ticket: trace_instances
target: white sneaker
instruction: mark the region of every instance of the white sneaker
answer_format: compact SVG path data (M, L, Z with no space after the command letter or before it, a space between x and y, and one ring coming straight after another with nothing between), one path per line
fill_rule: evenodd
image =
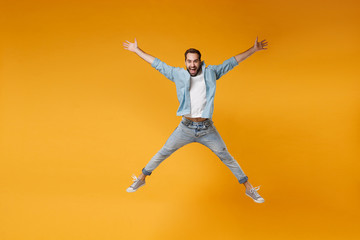
M135 175L132 176L134 183L125 191L130 192L134 192L139 188L144 185L145 185L145 180L138 179Z
M250 189L251 190L246 190L246 195L253 199L256 203L263 203L264 201L264 200L257 192L260 188L260 186L258 186L258 187Z

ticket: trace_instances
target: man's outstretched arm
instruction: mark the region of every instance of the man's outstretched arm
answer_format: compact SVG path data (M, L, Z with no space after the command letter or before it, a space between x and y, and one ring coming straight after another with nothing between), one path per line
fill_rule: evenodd
M216 80L220 79L221 77L240 63L254 53L261 50L267 49L263 47L267 46L267 42L265 42L265 40L260 41L262 42L257 42L258 38L257 36L253 47L250 48L244 52L232 57L221 64L219 65L212 65L211 68L215 70L216 76Z
M137 42L135 37L135 41L136 42L132 43L128 41L127 41L123 43L124 49L134 52L143 59L147 62L151 64L152 64L155 59L156 58L146 53L138 47Z
M151 64L152 68L153 67L161 73L170 80L174 82L174 77L173 73L174 67L170 66L156 58L148 54L143 51L137 46L137 42L135 37L135 42L133 43L127 41L123 43L125 49L134 52L143 59L147 62Z
M267 42L265 42L265 39L260 42L258 42L258 36L255 41L255 42L254 46L250 48L244 52L239 54L235 56L236 61L239 63L241 62L250 56L254 53L261 50L265 50L268 49L263 47L267 46Z

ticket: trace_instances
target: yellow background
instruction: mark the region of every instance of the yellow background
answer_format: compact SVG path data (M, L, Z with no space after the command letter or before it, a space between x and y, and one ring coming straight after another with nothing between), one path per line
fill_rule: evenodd
M26 239L77 239L358 239L360 191L359 163L360 151L359 17L357 1L308 1L167 1L87 1L3 0L0 6L1 34L0 137L0 236L1 240ZM189 47L199 48L206 64L217 64L253 46L256 36L269 42L268 49L255 53L218 81L213 120L230 152L239 162L254 186L262 185L259 192L265 199L265 204L257 204L244 195L244 188L214 154L204 146L194 143L181 148L160 165L148 179L145 187L131 194L124 190L132 183L131 174L137 174L162 146L181 120L176 114L178 103L174 84L133 53L123 49L122 42L136 37L140 48L173 66L184 67L184 51Z

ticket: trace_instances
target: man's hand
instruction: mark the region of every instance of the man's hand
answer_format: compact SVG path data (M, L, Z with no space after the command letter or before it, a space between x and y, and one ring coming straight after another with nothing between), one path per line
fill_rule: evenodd
M261 50L265 50L268 49L263 47L267 46L267 42L265 42L265 39L260 42L258 42L258 38L257 36L255 42L254 46L250 48L244 52L239 54L235 56L236 61L239 63L241 62L250 56L254 53Z
M134 52L135 52L138 47L137 44L136 38L135 37L135 41L136 42L132 43L127 40L125 40L127 41L123 43L124 49Z
M268 49L263 47L267 46L267 42L263 42L265 41L265 39L260 42L258 42L258 38L257 36L255 42L254 46L254 50L257 51L264 50Z
M135 53L147 62L151 64L152 64L155 59L156 58L146 53L138 47L137 42L135 37L135 41L136 42L132 43L126 40L127 41L123 43L124 49L128 50Z

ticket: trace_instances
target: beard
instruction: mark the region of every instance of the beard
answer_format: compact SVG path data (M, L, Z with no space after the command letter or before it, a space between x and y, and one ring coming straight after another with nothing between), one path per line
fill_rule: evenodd
M201 70L201 64L199 67L195 69L187 68L187 70L192 77L197 76L195 75L199 75L198 74ZM191 70L195 70L195 73L194 71L192 72Z

